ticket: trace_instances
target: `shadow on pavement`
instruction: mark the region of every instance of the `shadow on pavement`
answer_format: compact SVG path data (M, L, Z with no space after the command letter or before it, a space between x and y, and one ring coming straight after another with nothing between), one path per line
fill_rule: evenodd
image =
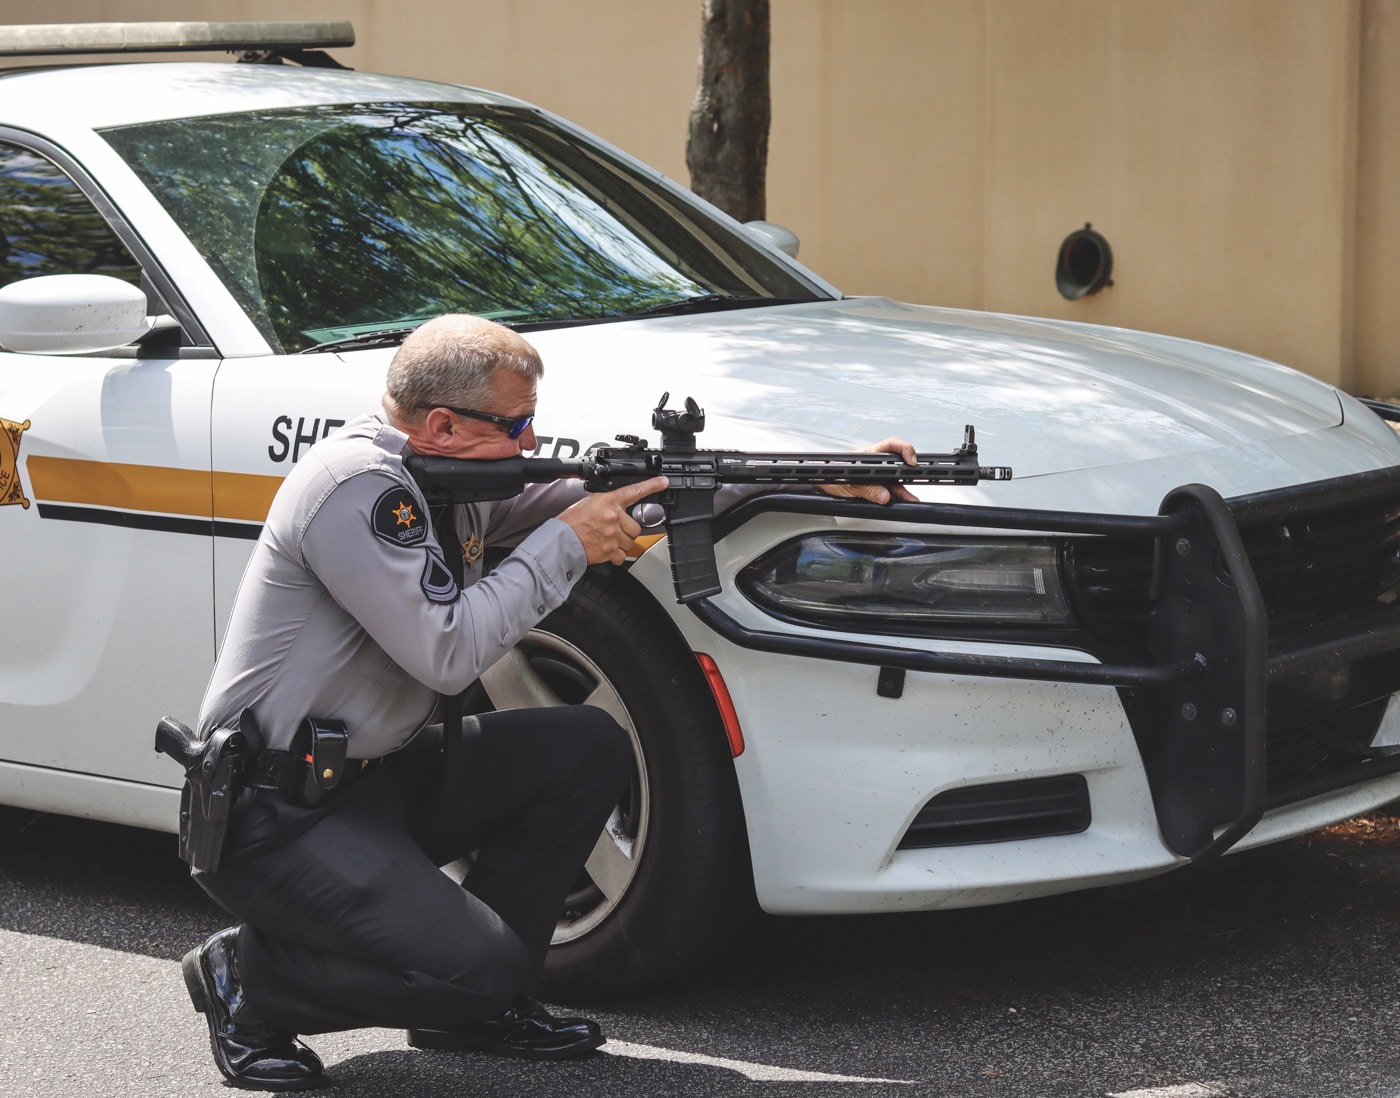
M173 835L73 818L0 807L0 927L160 958L176 959L203 937L228 924L227 916L190 879Z
M723 962L671 987L587 1006L619 1040L755 1063L922 1081L915 1088L862 1083L860 1095L927 1093L957 1094L1079 1095L1229 1077L1232 1098L1377 1094L1400 1079L1400 825L1378 818L1133 886L979 909L891 916L757 920ZM0 808L0 928L173 960L226 919L189 879L170 835ZM330 1039L341 1095L515 1093L536 1095L801 1094L811 1098L852 1091L842 1084L757 1082L712 1064L598 1056L573 1064L532 1064L391 1049L367 1052L349 1036Z

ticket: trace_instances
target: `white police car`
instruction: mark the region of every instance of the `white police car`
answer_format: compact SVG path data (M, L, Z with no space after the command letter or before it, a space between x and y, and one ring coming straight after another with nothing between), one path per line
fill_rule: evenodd
M929 451L951 450L974 423L985 462L1015 467L1012 482L917 490L924 503L882 512L819 496L762 495L720 518L721 595L682 607L673 600L664 541L623 569L600 571L473 690L476 706L601 703L632 732L639 770L560 919L551 972L572 989L622 987L678 970L723 939L752 889L764 910L784 914L901 911L992 903L1135 879L1316 828L1400 797L1400 442L1373 408L1286 368L1218 348L1132 332L845 297L767 242L635 161L545 112L489 92L319 66L324 27L110 26L125 47L228 44L306 63L69 65L0 74L0 694L0 803L174 830L179 772L151 750L157 717L196 714L242 569L278 481L317 439L376 404L387 362L406 329L444 310L481 313L526 331L548 363L537 416L540 454L570 457L622 430L643 434L660 391L693 396L709 411L704 445L761 450L846 450L896 431ZM11 51L100 47L93 29L2 28Z

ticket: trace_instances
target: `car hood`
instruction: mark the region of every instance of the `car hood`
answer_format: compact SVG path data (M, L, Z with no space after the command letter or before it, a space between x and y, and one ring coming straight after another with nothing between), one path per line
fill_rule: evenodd
M950 450L961 441L963 424L975 425L983 463L1014 466L1017 478L1184 457L1325 430L1343 422L1342 400L1333 388L1277 364L1214 346L1120 329L896 303L885 299L865 298L582 327L530 333L548 363L548 379L541 389L541 422L578 419L579 411L605 405L614 430L619 419L637 434L650 435L649 411L662 391L695 398L708 412L702 447L847 449L899 433L926 451ZM607 399L600 403L597 380L607 377Z

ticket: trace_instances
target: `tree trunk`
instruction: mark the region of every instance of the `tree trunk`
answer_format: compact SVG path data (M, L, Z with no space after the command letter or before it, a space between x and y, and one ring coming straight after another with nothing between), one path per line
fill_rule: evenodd
M769 0L702 0L702 28L699 81L690 116L686 156L693 191L742 222L764 218L766 202L766 167L771 108L769 78L770 23Z

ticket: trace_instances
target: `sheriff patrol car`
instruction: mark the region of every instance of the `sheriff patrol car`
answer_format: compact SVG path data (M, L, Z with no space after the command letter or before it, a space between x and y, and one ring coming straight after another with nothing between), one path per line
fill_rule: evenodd
M196 714L244 564L278 482L318 439L376 405L388 360L408 329L442 311L479 312L528 333L548 364L536 420L541 455L571 457L621 431L641 434L660 391L693 396L708 410L707 445L752 450L848 450L896 431L930 452L952 449L974 423L985 461L1015 468L1011 482L918 490L923 502L881 511L838 499L777 493L748 498L716 525L721 593L683 606L673 598L664 539L621 569L601 569L472 690L477 708L587 702L608 708L632 734L637 772L561 915L550 971L573 990L638 984L706 956L750 897L775 914L905 911L999 902L1136 879L1314 829L1400 797L1400 443L1377 409L1270 361L1162 336L844 296L775 245L772 227L739 225L645 166L543 110L485 91L341 69L324 50L352 39L346 24L0 27L7 53L48 55L46 66L0 72L0 646L0 803L174 830L179 772L151 750L156 719ZM249 63L74 64L62 52L227 48Z

